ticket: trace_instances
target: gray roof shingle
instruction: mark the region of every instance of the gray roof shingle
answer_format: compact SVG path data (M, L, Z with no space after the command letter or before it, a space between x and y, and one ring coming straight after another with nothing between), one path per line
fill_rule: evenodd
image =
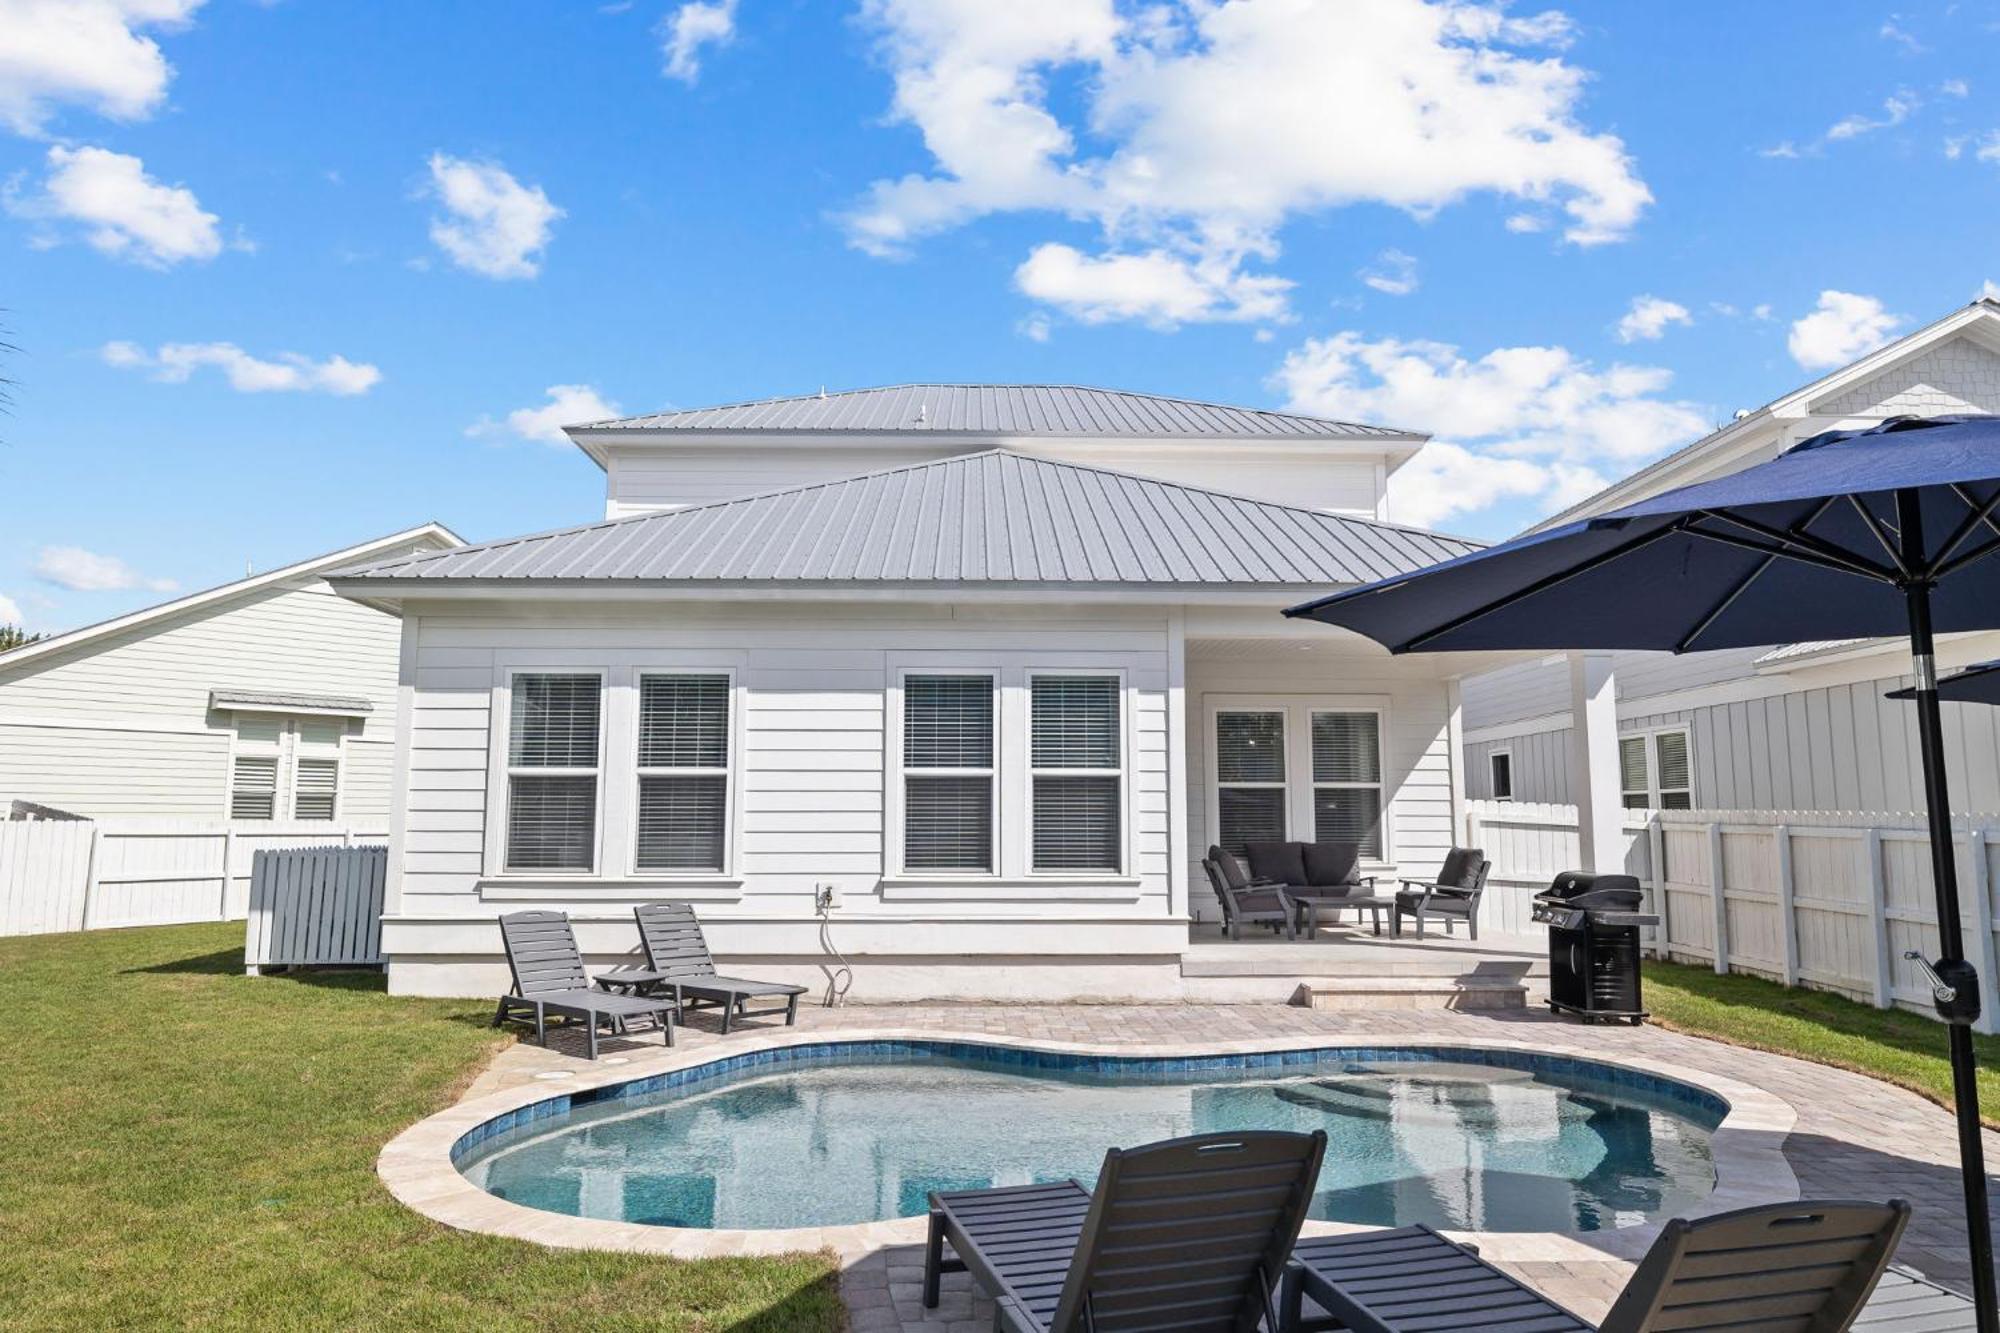
M1234 585L1360 583L1415 569L1476 550L1480 543L1374 521L1298 508L1002 450L994 450L759 495L384 561L339 572L335 580L626 581L686 583L965 583Z
M1198 438L1421 439L1419 433L1290 413L1222 405L1178 398L1071 385L907 384L764 400L584 423L566 428L574 435L659 430L702 432L890 432L1014 436Z

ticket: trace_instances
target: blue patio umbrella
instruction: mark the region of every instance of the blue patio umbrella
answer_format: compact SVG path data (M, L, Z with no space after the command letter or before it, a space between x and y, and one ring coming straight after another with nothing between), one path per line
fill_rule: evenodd
M1769 462L1394 578L1308 602L1285 612L1358 631L1397 652L1655 649L1677 652L1833 639L1908 636L1912 657L1942 955L1931 967L1948 1035L1979 1330L2000 1333L1971 1032L1979 1007L1978 979L1964 955L1932 640L1936 632L2000 629L2000 547L2000 417L1898 418L1866 430L1829 432L1806 440Z
M1940 701L2000 705L2000 661L1991 661L1972 665L1937 681L1937 694ZM1886 692L1885 697L1910 702L1916 698L1916 688L1912 686Z

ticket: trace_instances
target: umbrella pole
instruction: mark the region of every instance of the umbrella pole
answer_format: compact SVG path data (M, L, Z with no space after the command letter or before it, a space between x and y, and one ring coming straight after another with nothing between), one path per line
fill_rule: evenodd
M1926 794L1934 884L1941 937L1941 963L1965 961L1939 700L1936 685L1930 583L1919 580L1907 584L1906 591L1920 746ZM1994 1257L1974 1051L1970 1027L1963 1023L1947 1023L1978 1333L2000 1333L2000 1293L1996 1292ZM1905 562L1913 569L1925 568L1921 519L1912 492L1897 495Z

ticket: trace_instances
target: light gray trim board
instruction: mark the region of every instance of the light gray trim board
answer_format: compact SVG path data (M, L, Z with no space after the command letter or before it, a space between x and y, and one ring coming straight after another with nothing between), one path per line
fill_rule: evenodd
M296 693L211 689L209 709L222 711L363 716L372 712L372 704L364 698Z

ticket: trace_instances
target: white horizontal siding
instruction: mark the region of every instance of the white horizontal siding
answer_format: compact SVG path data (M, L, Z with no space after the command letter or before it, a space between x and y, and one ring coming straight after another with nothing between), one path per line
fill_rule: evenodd
M1169 911L1166 725L1168 623L1162 612L1013 611L942 607L689 607L645 610L543 606L456 611L438 604L420 608L414 657L405 825L391 910L411 916L492 916L502 909L482 896L488 751L504 739L493 733L489 701L506 665L587 666L618 660L666 669L731 662L744 693L734 778L741 790L737 869L743 880L741 901L703 910L720 918L771 912L806 918L815 883L834 882L844 892L843 919L917 911L940 918L1045 905L1055 918L1072 908L1055 892L1044 905L976 892L949 902L891 903L880 892L887 855L885 698L898 669L934 660L940 669L1117 669L1130 688L1132 870L1141 882L1125 901L1089 903L1090 913L1159 918ZM606 782L631 781L628 756L605 754ZM614 880L630 849L605 847L601 883ZM549 904L571 908L592 899L553 891ZM1002 784L1024 778L1002 771Z

